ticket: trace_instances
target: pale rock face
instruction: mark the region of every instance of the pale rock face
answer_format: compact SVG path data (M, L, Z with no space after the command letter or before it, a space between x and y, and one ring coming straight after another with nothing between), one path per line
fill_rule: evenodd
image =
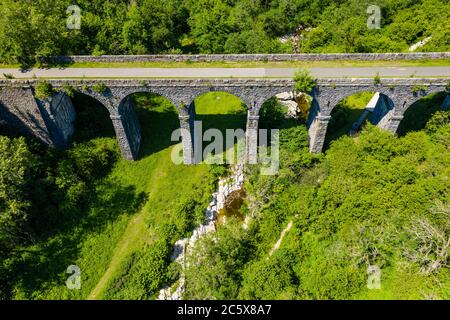
M205 219L204 223L196 228L193 232L191 237L189 238L179 240L175 243L173 252L171 258L172 261L177 261L184 268L186 254L190 247L193 247L198 239L208 234L214 233L216 230L216 225L219 211L225 206L225 201L229 194L242 188L244 180L244 165L237 165L232 168L232 172L231 176L223 179L220 179L218 183L218 191L212 194L212 198L210 203L205 211ZM167 287L161 290L157 300L181 300L184 292L184 287L185 279L183 271L177 288ZM225 218L223 223L226 223Z
M294 98L293 93L291 92L282 92L284 93L277 94L276 97L278 100L283 101L293 100Z
M295 118L299 115L297 115L298 105L294 98L298 97L293 95L295 94L291 91L292 92L285 92L278 94L275 96L281 104L285 105L288 109L286 116L288 118ZM299 93L298 95L303 95L303 93Z

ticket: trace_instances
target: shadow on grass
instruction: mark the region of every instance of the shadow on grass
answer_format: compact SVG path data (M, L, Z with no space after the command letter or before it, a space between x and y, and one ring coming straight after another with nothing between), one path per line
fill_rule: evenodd
M418 131L424 129L427 123L436 112L443 110L441 106L446 96L446 92L441 92L432 94L421 99L412 105L410 107L404 114L404 118L401 122L397 132L399 136L403 136L412 131Z
M15 261L15 266L9 270L14 270L15 285L19 288L21 298L36 298L32 296L43 289L42 285L51 286L63 286L68 276L65 272L68 266L76 264L81 249L80 244L90 237L104 232L115 221L122 215L130 215L138 211L145 202L147 196L143 193L137 193L133 186L123 186L114 181L109 180L99 184L95 193L91 195L90 203L80 211L85 212L82 217L76 215L79 211L75 209L71 216L68 211L61 220L61 224L58 228L58 232L53 236L47 239L43 239L32 247L24 251Z
M167 148L180 142L175 141L171 141L172 132L180 127L180 123L178 118L178 114L175 107L171 108L167 107L162 110L153 110L149 107L136 104L136 111L140 124L142 141L141 139L140 153L139 158L143 158Z
M235 114L216 114L218 115L210 114L200 114L196 115L196 121L202 121L202 134L205 134L206 131L210 129L216 129L220 131L222 135L223 139L223 151L227 150L227 145L226 141L227 137L227 129L233 129L231 130L242 129L245 133L247 117L246 113L239 113ZM214 142L214 141L203 141L203 149L210 144ZM236 138L233 144L233 146L236 142Z
M76 113L76 118L74 126L75 131L71 141L78 143L84 142L101 137L115 137L115 133L109 113L106 107L93 98L79 92L75 92L72 100Z
M364 109L354 109L342 104L336 107L331 114L332 117L328 126L324 146L324 151L328 149L332 142L344 136L348 135L352 128L353 123L357 121L364 111Z

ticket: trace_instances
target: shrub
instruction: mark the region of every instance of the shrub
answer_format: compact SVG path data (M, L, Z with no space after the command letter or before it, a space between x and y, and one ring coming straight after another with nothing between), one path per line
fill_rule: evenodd
M374 84L377 85L381 84L381 77L378 71L376 75L374 78Z
M55 92L53 87L49 82L45 81L39 81L35 88L35 94L37 98L43 100L52 96Z
M416 85L412 87L412 93L414 94L426 92L428 89L428 87L424 85Z
M106 92L107 90L107 86L102 82L100 82L92 86L92 90L96 92L101 94Z
M291 267L295 264L295 256L286 252L280 251L268 259L263 259L249 265L244 272L244 278L240 294L240 298L253 300L258 299L293 299L295 298L298 285L298 281Z
M428 133L432 133L436 132L439 128L450 123L450 111L442 111L434 114L430 120L427 123L425 128Z
M74 97L76 89L68 83L65 83L63 87L63 91L68 95L66 96L73 97Z
M301 69L296 72L294 77L295 85L294 87L297 92L308 93L309 93L313 90L316 85L316 81L310 74L309 70L303 69Z

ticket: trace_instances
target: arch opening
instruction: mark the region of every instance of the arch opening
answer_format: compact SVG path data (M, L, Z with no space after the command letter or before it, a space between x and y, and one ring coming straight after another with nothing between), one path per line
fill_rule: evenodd
M378 124L385 115L394 107L390 99L386 96L376 92L370 91L362 91L348 96L339 102L331 111L331 118L328 124L324 144L324 149L328 149L332 142L344 136L348 135L352 136L358 133L368 121L374 124Z
M230 93L221 91L212 91L196 97L190 107L190 113L195 116L195 124L193 129L194 135L194 152L197 163L200 158L204 161L214 163L236 163L243 155L245 143L245 136L247 124L248 109L244 102L238 97Z
M110 114L107 108L102 103L90 96L80 92L76 91L71 98L72 103L75 111L75 120L73 124L74 132L70 139L71 143L82 143L94 139L104 137L115 137L114 129L110 118Z
M306 128L306 125L314 98L305 93L296 94L292 92L283 92L272 97L265 101L260 110L259 115L259 128L269 130L273 129L286 130L295 127L302 126ZM268 134L266 142L259 139L258 146L263 147L271 146L272 135Z
M424 129L429 121L433 116L435 114L440 111L446 111L450 110L450 106L446 106L445 102L448 96L448 92L436 92L423 97L409 106L408 106L404 113L404 117L401 121L398 128L397 133L398 135L403 136L410 132L415 131L419 131Z
M124 98L123 101L129 99L129 108L132 108L136 116L138 124L139 131L133 134L139 134L139 149L138 158L143 159L153 154L166 149L179 143L175 141L171 141L172 132L180 127L177 108L169 99L159 94L150 92L135 92ZM125 105L122 103L119 108L119 114L124 114Z

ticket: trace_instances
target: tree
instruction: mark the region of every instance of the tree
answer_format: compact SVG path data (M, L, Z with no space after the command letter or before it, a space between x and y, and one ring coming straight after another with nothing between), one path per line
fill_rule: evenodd
M251 253L248 241L241 227L237 224L233 224L232 220L228 218L226 226L220 228L216 234L207 236L198 241L192 251L188 253L185 272L186 280L185 299L236 299L238 294L240 281L241 281L240 275L245 261L250 258Z
M299 69L295 74L294 78L295 84L294 88L296 92L306 93L308 94L313 90L316 85L316 81L310 74L309 70L303 69Z
M28 210L31 204L27 198L28 193L26 187L31 178L30 174L36 160L29 150L25 142L24 138L12 139L6 137L0 136L0 236L0 251L7 249L11 249L30 240L31 235L29 225L29 214Z

